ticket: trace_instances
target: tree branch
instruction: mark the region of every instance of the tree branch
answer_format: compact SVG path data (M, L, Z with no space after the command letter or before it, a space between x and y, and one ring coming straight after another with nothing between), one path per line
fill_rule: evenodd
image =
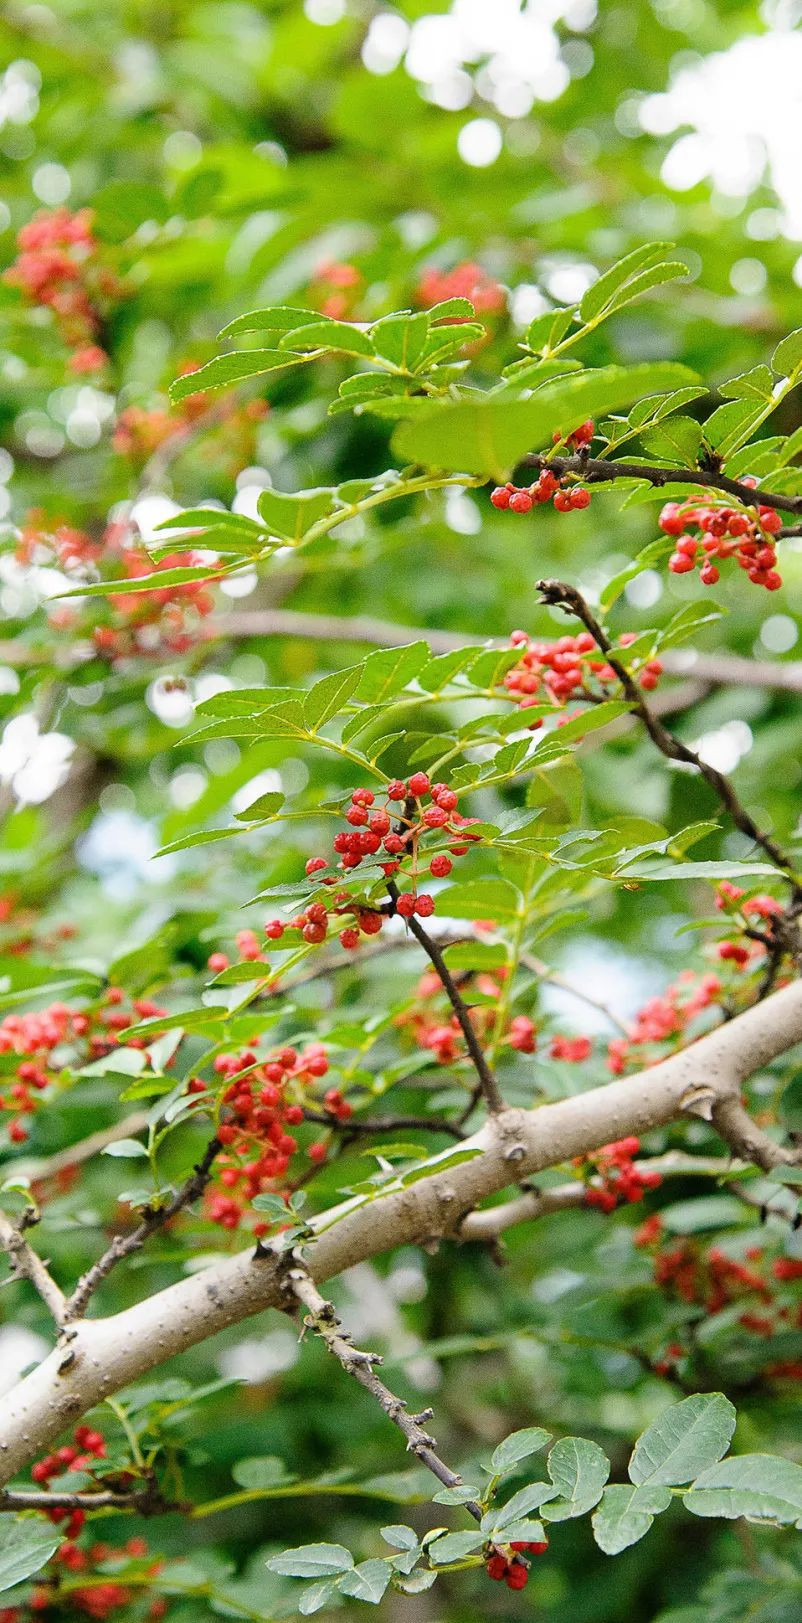
M556 580L542 580L536 583L542 600L551 605L563 607L576 616L586 628L616 674L634 713L638 715L659 751L667 758L693 766L713 789L738 829L762 849L791 885L795 900L802 900L802 889L792 862L772 836L761 830L740 801L729 779L668 730L650 708L626 667L613 652L613 644L580 593L569 584Z
M25 1238L21 1227L10 1221L5 1214L0 1213L0 1245L8 1253L10 1270L19 1278L25 1278L32 1284L47 1307L57 1325L61 1326L66 1316L66 1303L63 1293L50 1274L45 1264Z
M214 1160L221 1147L219 1139L215 1136L210 1142L201 1160L170 1201L164 1205L147 1208L138 1227L126 1236L117 1235L105 1252L78 1281L71 1294L64 1304L64 1322L70 1324L82 1316L93 1293L118 1263L141 1248L152 1235L163 1227L202 1193L209 1181Z
M340 1122L333 1116L320 1111L304 1108L304 1121L326 1126L346 1137L362 1137L400 1130L417 1130L434 1132L449 1136L458 1141L468 1136L457 1124L438 1117L430 1117L411 1115L390 1115L379 1118L371 1118L354 1116Z
M764 506L795 514L802 514L802 496L787 496L772 493L759 487L752 487L717 470L669 468L640 463L589 458L581 454L562 456L545 453L528 455L519 465L540 470L549 469L560 477L566 474L578 475L585 484L620 479L635 479L645 481L658 488L671 484L684 484L700 488L713 488L729 494L747 506Z
M797 980L646 1071L531 1110L506 1109L491 1118L455 1152L451 1148L429 1159L424 1175L411 1184L394 1183L370 1202L352 1198L312 1219L313 1236L303 1247L309 1276L319 1285L357 1263L405 1244L429 1244L458 1233L464 1219L487 1199L548 1168L561 1165L628 1134L639 1136L692 1114L713 1114L717 1100L737 1096L746 1078L802 1041L802 980ZM7 1482L91 1407L188 1348L266 1308L281 1306L286 1257L279 1240L224 1258L108 1318L86 1319L73 1327L69 1348L57 1348L0 1401L0 1483ZM801 1152L788 1150L786 1163L798 1162Z
M430 937L417 918L413 916L404 921L429 958L450 1001L464 1038L471 1059L475 1069L488 1110L492 1115L504 1111L505 1103L496 1078L488 1063L481 1044L471 1021L469 1011L451 974L442 952L436 942ZM394 883L391 879L386 886L395 910L399 893Z
M297 1264L285 1274L287 1293L293 1297L293 1306L299 1305L307 1311L303 1322L317 1333L348 1375L359 1383L375 1400L387 1416L405 1437L407 1448L446 1488L462 1487L462 1478L447 1465L436 1452L435 1439L424 1430L423 1423L432 1417L431 1409L417 1415L408 1415L405 1402L397 1397L373 1371L383 1361L380 1355L355 1349L332 1304L321 1295L311 1277L301 1265ZM480 1523L484 1511L476 1501L468 1500L463 1508Z

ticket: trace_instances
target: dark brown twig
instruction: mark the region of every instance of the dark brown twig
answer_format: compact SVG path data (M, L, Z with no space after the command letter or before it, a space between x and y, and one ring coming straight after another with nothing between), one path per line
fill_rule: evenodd
M613 651L614 645L582 596L572 585L556 580L541 580L536 584L542 599L547 604L562 607L576 616L586 628L616 674L631 708L642 721L654 744L666 758L693 766L708 783L721 801L737 828L762 849L792 887L794 899L802 899L802 889L792 862L772 836L762 831L742 804L728 778L667 729L646 703L639 688L627 669Z
M451 1003L480 1083L482 1092L489 1111L495 1115L504 1110L505 1103L494 1074L489 1065L471 1021L469 1011L452 976L443 954L436 942L430 937L417 918L413 916L405 920L411 932L427 954ZM394 883L390 880L387 887L395 913L399 893Z
M69 1323L82 1316L92 1294L118 1263L143 1247L147 1240L201 1194L209 1181L214 1161L221 1147L219 1139L215 1136L208 1145L201 1160L170 1201L161 1206L152 1206L146 1209L139 1225L128 1235L115 1237L106 1251L81 1277L64 1305L64 1322Z
M559 476L570 474L579 476L586 484L625 478L646 481L657 488L676 483L721 490L748 506L764 506L795 514L802 514L802 496L784 496L732 479L719 470L670 468L638 463L590 458L580 454L565 456L553 456L546 454L532 454L522 459L521 466L542 470L547 468Z
M324 1125L346 1137L362 1137L400 1130L415 1130L435 1132L460 1140L468 1136L458 1125L441 1118L410 1115L390 1115L380 1118L362 1118L355 1116L339 1122L333 1115L304 1108L304 1120L315 1124Z

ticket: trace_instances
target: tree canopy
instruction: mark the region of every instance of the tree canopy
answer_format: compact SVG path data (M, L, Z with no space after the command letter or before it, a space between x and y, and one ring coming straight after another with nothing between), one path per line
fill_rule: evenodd
M627 0L625 4L326 0L10 4L1 19L0 503L0 1183L0 1620L363 1617L456 1622L469 1615L583 1623L795 1623L802 1605L802 1228L802 901L799 590L802 579L802 211L792 152L801 40L794 5Z

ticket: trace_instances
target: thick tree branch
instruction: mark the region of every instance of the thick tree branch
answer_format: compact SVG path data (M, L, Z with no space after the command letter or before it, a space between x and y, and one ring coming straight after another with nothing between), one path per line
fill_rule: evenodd
M141 1221L131 1233L115 1237L106 1251L79 1280L64 1306L64 1321L70 1324L82 1316L93 1293L119 1262L143 1247L147 1240L202 1194L210 1179L213 1163L221 1147L220 1141L215 1137L209 1143L200 1162L171 1199L163 1205L147 1208Z
M668 730L646 702L640 689L625 666L613 651L614 645L580 593L569 584L555 580L542 580L537 583L543 602L562 607L576 616L587 629L615 672L634 713L640 718L656 747L666 758L693 766L713 789L739 830L760 847L791 884L794 899L802 899L802 889L792 862L772 836L762 831L740 801L729 779Z
M423 1423L431 1418L431 1409L417 1415L408 1415L405 1402L397 1397L375 1373L375 1366L384 1362L379 1354L357 1350L342 1325L332 1304L322 1296L311 1277L301 1265L295 1265L285 1275L287 1294L305 1310L304 1324L316 1332L347 1374L365 1389L404 1436L408 1450L447 1488L462 1487L462 1479L436 1453L435 1440L424 1428ZM483 1518L482 1506L470 1499L462 1507L479 1522Z
M312 1220L314 1235L304 1246L305 1267L318 1285L353 1265L401 1245L428 1243L457 1234L466 1216L489 1198L550 1167L559 1166L626 1135L641 1135L693 1114L715 1115L717 1101L738 1098L746 1078L802 1041L802 980L794 982L650 1069L587 1092L529 1110L507 1109L492 1117L465 1143L428 1160L428 1175L411 1184L395 1183L369 1203L357 1196ZM0 1402L0 1483L6 1482L94 1405L182 1351L268 1307L281 1307L286 1258L277 1241L221 1260L109 1318L85 1320L74 1326L68 1348L57 1348ZM799 1152L787 1151L787 1164L799 1159Z
M64 1295L50 1274L45 1264L25 1238L22 1227L10 1221L5 1214L0 1213L0 1246L8 1253L11 1272L19 1278L27 1279L34 1287L50 1312L57 1325L61 1325L65 1319L66 1307Z
M620 479L635 479L645 481L658 488L671 484L684 484L701 489L712 488L729 494L747 506L763 506L795 514L802 514L802 496L786 496L748 485L729 477L717 470L667 468L641 463L589 458L580 453L567 456L544 454L531 454L522 460L521 466L541 470L547 468L560 477L567 474L577 475L585 484Z

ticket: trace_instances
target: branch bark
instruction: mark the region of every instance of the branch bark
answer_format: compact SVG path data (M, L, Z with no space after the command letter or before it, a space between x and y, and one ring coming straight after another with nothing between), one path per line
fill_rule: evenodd
M532 1110L504 1109L463 1144L429 1160L429 1175L407 1186L397 1184L371 1202L356 1197L313 1220L314 1236L305 1247L305 1265L318 1285L352 1265L403 1244L426 1243L458 1234L465 1217L489 1197L531 1176L629 1134L639 1135L695 1113L714 1117L720 1101L737 1100L746 1077L802 1041L802 980L794 982L646 1072ZM0 1406L0 1485L8 1481L88 1409L182 1351L268 1307L281 1307L286 1258L277 1244L247 1250L217 1262L111 1317L84 1321L74 1326L69 1346L57 1348L7 1395ZM798 1152L778 1152L788 1164L799 1158Z
M19 1278L27 1279L33 1286L49 1310L56 1324L60 1326L64 1322L66 1307L64 1295L50 1274L48 1268L25 1238L21 1227L9 1220L4 1213L0 1213L0 1246L8 1253L10 1270Z
M712 488L731 495L744 505L768 507L796 515L802 513L802 497L776 494L731 478L719 470L681 469L631 462L589 458L580 453L567 456L553 456L545 453L530 455L522 459L522 466L539 470L549 469L560 477L566 474L578 475L587 484L619 479L633 479L645 481L657 488L670 484L684 484L701 489Z

